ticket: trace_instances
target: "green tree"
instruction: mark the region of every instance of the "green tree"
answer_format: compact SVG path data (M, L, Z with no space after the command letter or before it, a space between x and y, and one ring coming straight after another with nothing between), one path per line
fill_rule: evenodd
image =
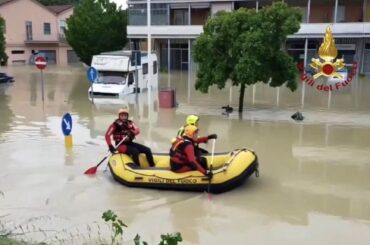
M240 85L239 106L239 112L243 111L244 94L246 85L251 85L260 81L273 87L281 86L285 83L293 92L297 87L295 80L295 75L297 71L297 66L293 60L282 47L286 40L288 35L293 34L299 30L302 17L301 11L297 8L293 8L282 2L278 2L264 8L258 12L253 9L246 9L242 8L232 12L221 12L209 20L204 27L204 31L197 39L194 46L194 60L198 63L197 80L195 86L196 89L206 93L209 87L215 84L220 89L224 88L228 79L232 80L232 85L236 86Z
M127 18L126 11L122 10L120 6L118 9L116 4L107 0L83 0L75 7L73 15L67 20L66 40L85 64L90 65L93 55L103 52L122 49L126 45L127 39L127 34L126 30L127 24Z
M64 5L71 4L75 5L79 3L81 1L79 0L38 0L40 3L46 6L53 5Z
M1 16L0 18L0 61L1 65L5 65L7 62L8 57L6 53L5 52L5 47L6 45L4 33L5 31L5 21Z

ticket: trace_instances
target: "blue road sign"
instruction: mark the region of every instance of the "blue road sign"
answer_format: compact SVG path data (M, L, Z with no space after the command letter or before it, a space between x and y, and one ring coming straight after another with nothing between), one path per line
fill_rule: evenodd
M70 134L72 130L72 118L70 114L68 113L64 114L64 115L62 119L62 123L61 123L63 134L66 136L70 135Z
M87 74L88 80L92 83L94 83L95 79L96 80L98 76L98 71L93 67L89 67L88 71L87 69Z

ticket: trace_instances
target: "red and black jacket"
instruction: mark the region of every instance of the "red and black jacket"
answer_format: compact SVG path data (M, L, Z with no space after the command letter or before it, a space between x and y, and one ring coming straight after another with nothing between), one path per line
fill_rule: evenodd
M205 174L205 170L198 161L195 154L195 147L194 142L190 139L186 137L181 138L179 136L173 144L170 150L170 160L172 164L182 165L191 163L195 165L198 171L203 172L201 173Z
M133 135L137 136L140 132L139 128L135 126L135 124L130 120L123 121L119 119L117 119L110 125L105 135L105 138L108 145L111 145L111 135L113 135L113 139L115 142L115 144L117 144L125 137L127 138L123 141L126 142L130 142L134 139L129 138L129 132L132 132Z

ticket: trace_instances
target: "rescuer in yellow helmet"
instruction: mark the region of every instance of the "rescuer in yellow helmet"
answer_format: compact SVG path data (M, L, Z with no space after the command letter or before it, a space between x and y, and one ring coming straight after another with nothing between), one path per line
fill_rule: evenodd
M210 135L203 137L198 137L194 142L196 155L206 154L210 153L208 151L199 147L199 143L208 143L208 140L213 139L217 139L217 134L210 134ZM183 126L178 130L177 134L177 138L183 136L185 127L189 125L195 126L198 127L199 119L199 117L195 115L188 115L186 119L186 125ZM173 139L172 142L173 142L177 139Z

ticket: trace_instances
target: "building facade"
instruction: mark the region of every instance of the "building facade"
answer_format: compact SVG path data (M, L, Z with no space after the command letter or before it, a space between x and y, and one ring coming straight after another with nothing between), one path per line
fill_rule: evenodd
M17 64L29 64L33 63L34 56L38 53L43 53L46 57L49 64L65 64L78 62L78 58L72 49L67 43L64 34L64 30L66 26L66 21L73 13L73 6L69 5L51 6L46 7L34 0L0 0L0 14L5 21L6 54L8 55L8 65Z
M343 57L349 67L356 60L360 67L359 72L370 73L370 0L282 0L290 6L300 7L303 14L303 20L300 30L293 35L289 36L285 46L287 50L297 62L305 63L307 68L311 60L316 54L324 36L326 26L330 25L336 41L339 57ZM251 0L237 1L215 0L211 1L193 0L182 1L174 0L151 0L151 26L150 31L152 39L152 48L157 54L160 59L160 70L166 70L171 69L186 70L195 63L191 62L191 53L193 41L203 32L203 26L209 17L214 15L219 11L229 11L236 10L242 7L255 9L257 11L263 7L271 4L274 0ZM127 28L128 37L131 41L131 48L146 49L147 27L147 6L145 0L128 0L128 8L129 24Z

